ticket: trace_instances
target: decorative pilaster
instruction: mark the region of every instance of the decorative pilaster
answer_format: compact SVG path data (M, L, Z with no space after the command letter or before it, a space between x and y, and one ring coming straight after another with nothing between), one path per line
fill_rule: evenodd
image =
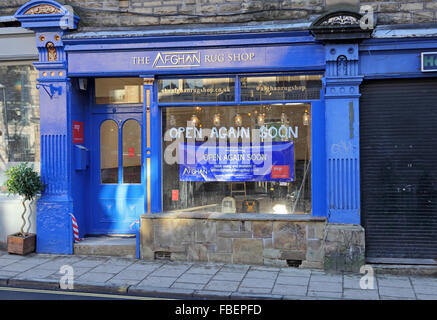
M41 144L41 177L46 186L46 190L37 203L37 252L69 254L73 254L73 240L71 222L71 215L73 211L73 203L71 195L71 110L69 96L71 86L70 81L67 77L67 66L62 39L63 34L68 28L67 19L71 22L70 27L74 28L78 18L71 15L66 8L55 2L50 1L30 1L24 5L16 12L15 16L22 26L35 31L37 48L39 53L39 61L34 64L39 72L37 87L40 91L40 122Z
M359 23L361 16L357 13L341 11L325 15L314 22L311 30L316 39L325 42L325 49L326 71L325 75L326 143L327 192L328 218L329 222L348 223L360 224L360 205L359 122L359 87L363 78L359 73L359 40L370 37L370 31L361 29Z

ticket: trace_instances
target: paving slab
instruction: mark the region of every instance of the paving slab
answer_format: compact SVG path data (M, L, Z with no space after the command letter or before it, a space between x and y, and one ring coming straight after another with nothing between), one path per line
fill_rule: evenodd
M206 274L193 274L185 273L179 277L177 281L179 282L192 283L205 284L209 282L213 276L214 275Z
M238 288L238 292L242 293L259 294L270 294L272 290L271 288L253 287L247 287L239 285L241 286Z
M192 283L176 282L169 288L174 288L189 289L202 290L205 285L206 284Z
M165 265L160 268L154 271L153 271L151 275L156 276L165 276L163 277L170 275L177 277L178 277L188 270L189 268L189 266L183 266L169 265Z
M436 295L437 295L437 287L422 285L413 285L415 293L418 294Z
M419 300L437 300L437 294L427 294L417 293L416 291L416 295Z
M290 285L286 285L276 284L273 289L272 292L274 294L278 294L292 296L292 295L297 296L305 296L307 292L307 286Z
M311 270L307 269L289 268L281 268L280 270L280 274L282 274L292 276L310 276L312 272Z
M103 283L114 277L114 274L110 273L96 272L91 271L82 275L77 278L77 281L83 282L88 281L96 283Z
M379 300L379 295L377 290L376 289L372 290L354 289L344 289L343 294L343 298L347 299L360 300Z
M311 291L330 292L342 292L343 288L342 283L328 282L320 282L311 280L309 284L309 290Z
M322 282L340 283L341 284L343 280L343 276L342 275L334 274L336 275L330 274L316 273L312 273L311 276L311 281Z
M121 280L136 280L141 281L147 277L151 272L151 271L147 269L145 270L133 269L135 270L128 270L126 269L118 273L114 276L114 279Z
M14 263L15 260L11 259L4 259L0 257L0 267L3 267L8 265Z
M202 274L213 275L217 273L220 270L222 266L220 265L204 265L206 266L193 265L185 272L187 273L198 274Z
M31 264L21 264L16 261L13 263L8 265L1 268L0 269L2 271L23 272L33 268L34 266Z
M225 291L223 292L229 291L233 292L237 290L239 285L240 285L240 282L238 281L211 280L204 288L204 290L211 291Z
M19 274L20 272L9 271L5 271L0 269L0 277L6 278L8 279L13 277Z
M223 280L236 281L240 281L244 278L246 273L244 272L234 272L220 271L214 275L212 279L215 280Z
M247 278L258 279L270 280L274 280L276 279L278 275L278 271L273 272L271 271L265 271L253 270L249 270L246 275L245 277Z
M136 286L141 287L150 287L169 288L177 279L177 277L165 277L149 276L142 281Z
M410 280L407 278L379 278L378 276L377 281L378 285L381 286L389 287L404 288L412 288Z
M42 269L33 268L31 269L26 271L18 274L15 277L14 275L14 279L31 279L29 280L38 279L42 279L46 278L51 275L55 272L54 270Z
M301 285L307 286L309 283L309 277L303 277L289 276L285 276L281 274L280 273L276 280L276 284L289 285L298 285L303 286Z
M241 286L245 287L254 288L268 288L271 290L275 282L275 279L271 279L265 278L266 279L248 278L246 276L241 283Z
M113 273L118 273L127 268L127 265L119 265L105 264L101 264L92 269L92 272Z
M221 271L226 271L233 272L238 270L241 271L245 271L247 272L250 268L252 266L248 265L244 265L228 264L224 264L220 270Z
M394 297L403 299L404 298L415 298L415 296L414 292L412 288L386 287L380 285L378 290L381 297L383 296L388 297Z
M103 263L107 261L107 257L106 259L98 259L92 258L94 259L84 259L77 262L72 263L71 265L74 267L92 267L90 268L96 267L103 264Z
M410 277L411 281L413 285L421 285L426 286L433 287L437 288L437 278L423 277L420 278L416 277Z

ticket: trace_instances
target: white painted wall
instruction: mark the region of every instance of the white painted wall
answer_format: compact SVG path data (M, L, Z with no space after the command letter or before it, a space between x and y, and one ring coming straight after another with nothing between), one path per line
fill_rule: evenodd
M10 198L4 197L0 197L0 247L6 248L7 242L7 236L15 233L19 232L22 222L21 215L23 211L23 208L20 200L16 197L11 196ZM26 221L26 225L24 229L25 232L36 233L36 200L31 203L27 202L27 211L25 217Z

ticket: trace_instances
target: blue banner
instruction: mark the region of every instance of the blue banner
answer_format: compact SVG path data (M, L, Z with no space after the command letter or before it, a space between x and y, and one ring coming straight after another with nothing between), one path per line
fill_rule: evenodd
M258 145L244 145L240 144L228 145L212 145L197 143L181 143L179 146L179 172L181 181L294 181L294 146L293 142L272 142L267 144L261 143Z

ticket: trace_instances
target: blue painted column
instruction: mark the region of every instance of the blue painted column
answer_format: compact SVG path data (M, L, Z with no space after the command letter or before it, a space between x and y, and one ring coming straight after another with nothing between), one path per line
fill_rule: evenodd
M37 242L37 252L44 253L73 254L73 238L71 216L73 212L73 203L71 194L72 186L71 168L72 164L72 134L70 96L71 92L71 83L67 75L66 57L63 49L62 36L69 27L75 28L78 18L70 15L67 9L53 1L30 1L21 7L15 15L24 27L36 32L36 43L39 53L39 62L33 63L39 72L38 85L40 92L40 123L41 145L41 177L46 186L45 191L37 202L36 224ZM68 18L72 24L68 23Z
M325 44L326 62L326 70L325 79L326 89L325 96L326 120L327 187L328 222L360 224L360 187L359 140L359 86L363 78L359 73L358 63L359 59L358 43L342 44Z

